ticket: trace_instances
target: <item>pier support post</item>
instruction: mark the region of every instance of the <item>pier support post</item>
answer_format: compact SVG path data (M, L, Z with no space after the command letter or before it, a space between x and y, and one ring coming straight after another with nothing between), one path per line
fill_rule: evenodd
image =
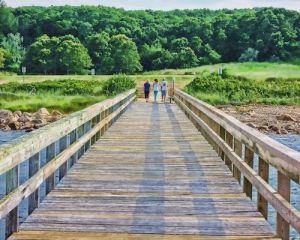
M15 207L6 217L6 222L5 237L7 238L13 233L18 231L19 219L19 207ZM6 173L6 195L7 195L13 191L18 187L19 181L19 166L17 166L13 168Z
M290 188L291 190L290 183L290 179L278 171L278 193L283 197L289 202L290 202ZM289 238L289 223L285 221L279 213L277 213L277 235L284 240L288 240Z
M47 163L51 161L55 156L55 143L51 143L46 149L46 161ZM55 185L55 174L50 175L46 181L46 195L52 191L54 189Z
M266 199L258 192L257 197L257 207L258 209L262 214L267 221L268 217L268 203ZM269 175L269 164L264 161L263 159L259 158L259 163L258 170L259 176L263 179L268 183Z
M38 152L36 155L32 156L29 160L29 179L37 173L40 168L40 155ZM29 215L38 207L40 198L39 189L38 189L35 191L29 196L28 201L28 215Z

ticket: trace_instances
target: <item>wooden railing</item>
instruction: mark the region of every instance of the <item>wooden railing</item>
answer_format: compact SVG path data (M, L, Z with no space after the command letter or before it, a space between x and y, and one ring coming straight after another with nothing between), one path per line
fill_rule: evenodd
M0 150L0 168L1 184L5 184L4 189L2 186L2 198L0 201L0 217L6 231L1 238L6 238L18 230L19 222L19 207L23 200L27 198L27 215L30 215L39 204L43 195L46 196L65 175L67 171L100 137L108 128L125 110L135 99L135 90L131 90L114 98L106 100L102 102L70 115L56 122L24 136L8 144L1 145ZM28 168L21 168L23 164L27 164Z
M289 233L290 225L300 232L300 212L290 204L290 179L299 184L300 180L300 153L289 148L283 145L232 117L204 102L200 101L193 97L179 90L175 90L175 101L193 122L212 145L222 159L232 172L234 177L242 184L244 192L251 198L253 187L255 187L258 193L257 202L257 208L267 220L268 216L268 204L271 204L277 212L277 235L283 239L289 239ZM278 170L277 190L268 184L270 164ZM256 153L259 157L258 162L258 173L253 168L254 157Z

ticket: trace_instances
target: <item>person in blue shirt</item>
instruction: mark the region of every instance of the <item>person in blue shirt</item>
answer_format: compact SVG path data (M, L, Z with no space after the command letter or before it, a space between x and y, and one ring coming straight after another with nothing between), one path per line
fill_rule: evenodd
M146 101L147 102L149 102L149 96L151 88L151 85L149 81L147 80L144 84L144 93Z

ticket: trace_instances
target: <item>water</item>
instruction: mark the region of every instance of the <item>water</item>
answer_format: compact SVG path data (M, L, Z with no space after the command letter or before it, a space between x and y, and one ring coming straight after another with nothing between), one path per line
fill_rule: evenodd
M11 131L3 132L5 131L0 131L0 145L5 143L8 142L9 142L25 134L27 134L23 131Z
M270 137L291 148L300 152L300 135L279 135L271 134ZM291 204L300 211L300 186L292 181L291 188ZM27 133L22 131L4 132L0 131L0 145L11 141ZM277 179L277 170L270 166L270 177L269 181L271 186L275 189L277 189L276 183ZM275 230L276 224L275 220L276 218L276 213L274 209L269 205L269 222ZM291 239L300 239L300 235L293 229L291 229ZM20 207L25 211L20 212L26 212L26 202L23 202ZM256 201L257 191L253 191L253 199L255 203ZM257 171L258 166L257 159L254 164L254 169ZM1 230L1 225L4 224L0 222L0 240L3 233ZM0 184L0 194L1 192L1 188L4 188L3 184ZM25 169L27 167L26 164L21 168ZM23 220L25 219L21 219L21 221Z

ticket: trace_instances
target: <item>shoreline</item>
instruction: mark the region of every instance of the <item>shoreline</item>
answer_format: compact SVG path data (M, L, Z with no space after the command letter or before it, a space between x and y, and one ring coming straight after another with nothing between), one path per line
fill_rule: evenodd
M13 131L21 131L30 132L36 129L38 129L48 124L56 121L62 118L64 115L58 111L55 110L50 113L49 112L46 108L42 108L37 111L33 113L24 112L18 111L13 112L8 110L0 110L0 131L8 132Z
M272 134L282 134L280 135L293 134L300 135L300 106L273 105L255 104L247 104L249 105L235 106L218 106L217 108L234 117L251 127L254 128L263 133Z

